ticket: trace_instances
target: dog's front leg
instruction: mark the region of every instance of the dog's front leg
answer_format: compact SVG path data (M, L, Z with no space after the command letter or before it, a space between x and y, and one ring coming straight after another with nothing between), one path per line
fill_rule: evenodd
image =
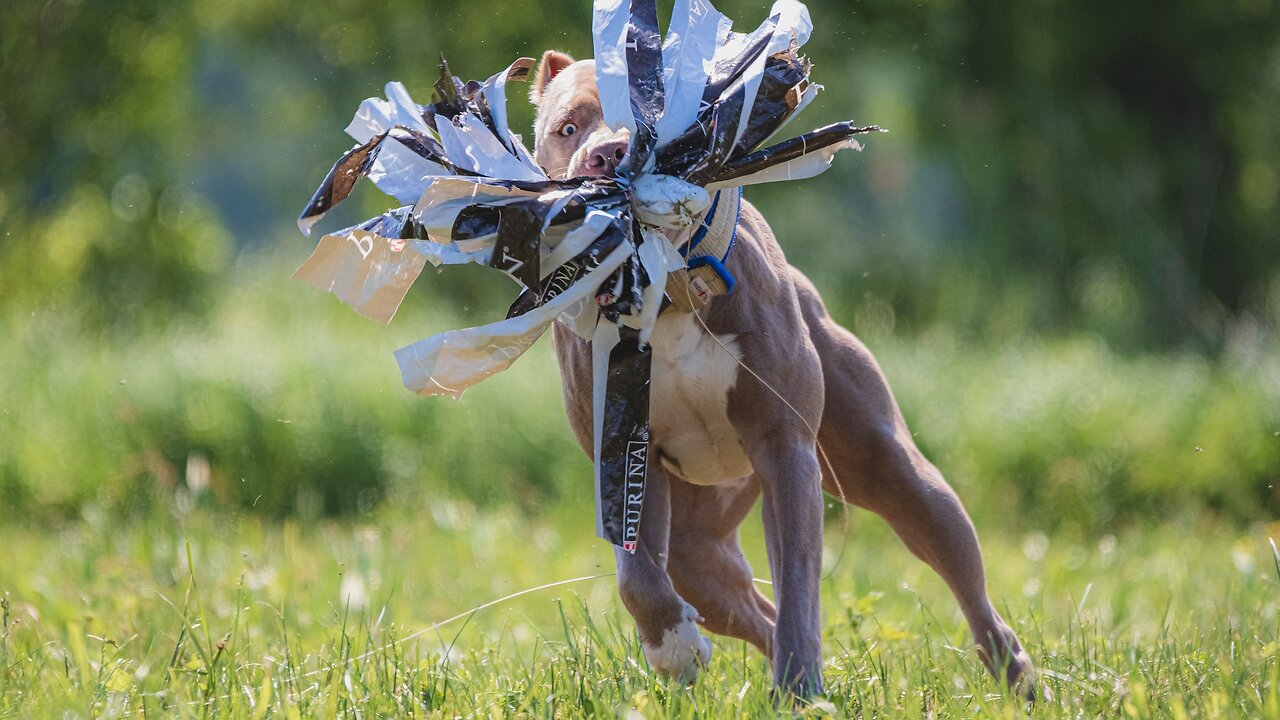
M821 421L824 406L823 377L819 356L806 335L795 336L806 327L790 310L797 309L794 299L783 296L766 305L778 312L761 312L750 324L765 331L739 334L744 370L729 398L728 413L760 485L766 545L777 611L772 656L775 690L805 698L823 692L820 601L819 588L823 544L823 499L815 433Z
M697 629L698 612L676 593L666 570L670 535L670 481L666 472L656 462L650 464L643 503L638 545L634 555L615 547L619 595L636 623L646 659L656 671L691 682L711 657L711 643Z
M814 441L782 435L750 454L762 487L762 512L777 612L772 661L775 687L803 698L822 693L821 662L821 624L819 590L822 550L822 493Z

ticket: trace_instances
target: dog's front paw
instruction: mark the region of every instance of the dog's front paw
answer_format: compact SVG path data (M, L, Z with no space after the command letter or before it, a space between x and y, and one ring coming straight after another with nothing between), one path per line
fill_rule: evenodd
M692 606L685 604L681 614L681 619L676 625L665 630L659 645L642 643L644 654L651 667L659 672L691 683L698 675L702 667L709 663L712 652L711 642L699 632L696 623L699 614Z

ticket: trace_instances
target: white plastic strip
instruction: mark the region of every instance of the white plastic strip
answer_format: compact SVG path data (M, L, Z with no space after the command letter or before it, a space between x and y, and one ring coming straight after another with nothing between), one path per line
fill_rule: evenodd
M655 228L641 225L643 239L637 251L637 255L651 283L643 290L641 310L637 325L639 330L639 342L642 347L648 344L662 306L662 300L667 283L667 273L683 266L683 260L674 265L669 264L670 257L674 253L676 258L680 257L671 246L666 236Z
M470 263L475 263L483 266L488 265L493 250L491 246L470 251L464 251L455 244L446 245L429 241L416 240L411 244L411 248L434 266L447 265L458 265Z
M466 112L461 117L463 124L459 125L442 117L437 117L437 131L447 156L459 167L492 178L535 181L545 179L544 175L531 169L510 153L479 118Z
M421 111L411 97L402 83L393 81L386 84L385 91L387 98L390 103L392 112L391 117L394 125L401 125L427 134L431 131L422 116Z
M587 297L571 306L557 317L557 321L563 324L584 340L591 340L600 319L599 309L593 298Z
M716 10L707 0L676 0L663 50L665 109L657 125L657 146L661 146L676 137L694 123L697 117L712 61L717 48L730 32L731 20Z
M393 127L391 103L381 98L368 98L362 102L345 131L350 136L360 144L364 144L376 135L380 134Z
M790 45L791 36L794 34L797 46L803 46L809 39L813 28L811 19L806 6L797 0L776 0L770 12L770 16L779 16L778 27L774 37L766 51L766 55L771 55L787 49Z
M604 118L610 129L626 128L634 133L635 123L630 102L631 93L626 55L626 44L630 13L630 0L595 0L593 15L593 28L596 80Z
M426 159L393 139L382 144L367 176L381 191L406 204L415 202L434 178L452 175L443 166ZM400 124L431 134L402 84L393 82L386 85L387 96L397 98L393 101L370 97L363 101L345 131L360 145Z
M559 315L581 301L591 297L604 279L621 265L633 251L630 244L623 243L582 279L546 303L524 314L487 325L442 333L395 351L405 387L422 396L448 395L458 398L469 387L507 368L533 344Z
M547 177L545 171L540 167L523 142L522 137L518 134L508 131L508 141L510 145L514 147L516 155L520 161L540 178L544 179Z
M383 141L367 176L381 191L395 198L402 204L414 203L437 178L452 177L451 173L442 166L428 160L419 155L395 140L389 139Z
M481 88L481 93L489 109L498 138L509 151L515 152L510 143L509 132L506 109L506 84L512 71L518 66L529 62L528 58L521 58L500 72L488 78Z
M549 254L541 261L541 274L544 279L562 265L575 257L584 250L602 234L616 220L616 215L601 211L593 210L587 214L582 223L567 233L563 240L551 250Z

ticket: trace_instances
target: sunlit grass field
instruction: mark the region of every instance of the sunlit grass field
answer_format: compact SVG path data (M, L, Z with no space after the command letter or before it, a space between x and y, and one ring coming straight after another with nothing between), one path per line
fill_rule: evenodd
M459 401L417 398L400 389L391 350L442 329L494 319L493 292L511 292L476 275L441 276L387 328L356 317L328 296L283 280L297 257L249 258L203 315L101 329L75 304L6 307L0 318L0 553L0 717L739 717L777 713L765 659L739 642L717 638L712 663L690 688L653 676L613 588L611 549L592 536L590 466L570 437L547 344ZM992 596L1043 671L1044 691L1032 717L1280 718L1280 567L1274 554L1280 461L1280 352L1264 328L1242 325L1222 356L1121 354L1091 335L1040 336L1024 328L981 340L941 328L906 337L858 304L836 316L861 334L880 359L920 444L966 500L984 542ZM828 509L823 590L826 696L797 711L815 715L886 717L1027 716L1027 708L986 677L950 593L874 516ZM744 543L761 582L768 581L758 518L744 528Z
M690 688L653 676L644 662L631 622L614 597L610 548L591 537L588 501L561 503L530 517L516 511L479 512L467 503L439 501L385 509L356 522L280 522L201 511L198 498L123 525L99 515L62 527L37 528L7 523L1 533L5 628L0 640L0 715L7 717L483 717L506 716L738 717L773 713L766 661L740 642L717 638L712 663ZM1050 537L984 528L992 594L1043 670L1044 695L1033 717L1280 717L1280 569L1269 542L1280 526L1234 531L1208 522L1148 528L1099 537ZM904 717L1023 716L1027 711L987 677L973 653L962 619L941 582L909 555L878 519L859 511L829 521L823 589L827 695L801 711L815 715ZM767 580L756 520L743 533L757 573ZM592 578L532 591L488 607L486 603L536 587L582 577Z

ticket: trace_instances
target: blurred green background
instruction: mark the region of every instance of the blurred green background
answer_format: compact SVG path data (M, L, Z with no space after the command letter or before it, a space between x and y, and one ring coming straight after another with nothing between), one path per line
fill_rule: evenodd
M294 219L334 159L351 144L341 131L360 101L397 79L425 99L441 51L462 76L484 78L516 58L552 48L590 55L590 3L222 0L122 1L20 0L6 5L0 38L0 502L7 517L57 523L104 511L122 516L192 503L270 515L355 515L393 504L424 510L441 501L538 509L565 498L590 497L590 466L570 438L548 343L459 402L417 398L401 388L391 350L438 331L499 318L513 292L507 280L463 267L424 277L390 327L369 324L329 296L288 279L314 245L295 231ZM814 180L749 189L793 262L814 277L837 318L862 336L880 358L922 446L955 484L981 524L1090 531L1207 513L1240 524L1275 518L1280 508L1280 15L1272 0L1142 2L929 0L915 2L812 0L814 78L827 87L796 130L849 118L890 128ZM325 227L379 213L392 203L367 185ZM719 0L718 7L748 30L768 12L759 1ZM533 112L517 101L512 126L528 128Z

